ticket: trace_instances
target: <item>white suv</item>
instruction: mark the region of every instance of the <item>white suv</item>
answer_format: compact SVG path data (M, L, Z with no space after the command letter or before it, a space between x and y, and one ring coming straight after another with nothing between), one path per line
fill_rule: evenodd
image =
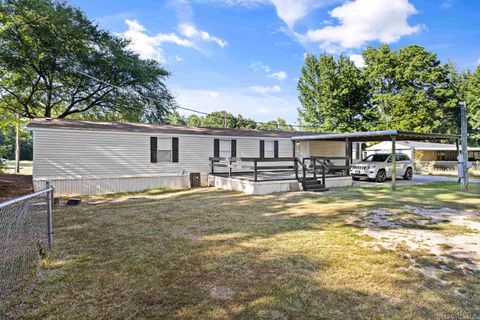
M352 180L359 180L363 177L364 178L373 179L378 182L384 182L387 178L391 178L392 174L392 164L391 154L372 154L364 159L362 162L352 165L351 170ZM402 176L406 180L411 180L413 177L413 173L414 163L407 155L399 153L396 156L396 176Z

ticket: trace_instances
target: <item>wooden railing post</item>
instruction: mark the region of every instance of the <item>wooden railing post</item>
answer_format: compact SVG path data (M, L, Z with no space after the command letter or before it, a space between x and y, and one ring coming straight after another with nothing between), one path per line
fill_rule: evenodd
M256 183L257 179L257 161L255 158L254 163L254 180Z
M326 179L326 170L325 165L322 165L322 183L325 187L326 181L325 181Z
M211 173L213 176L214 172L214 161L212 157L211 159Z
M229 179L231 177L232 173L232 161L230 157L229 162Z

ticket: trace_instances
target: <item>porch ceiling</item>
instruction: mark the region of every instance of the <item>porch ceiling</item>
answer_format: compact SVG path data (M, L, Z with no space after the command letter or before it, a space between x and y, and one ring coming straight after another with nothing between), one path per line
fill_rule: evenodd
M292 140L297 141L314 141L318 140L329 141L344 141L346 138L350 141L366 142L367 141L391 141L393 136L398 141L404 140L415 141L423 141L456 140L461 139L459 135L436 134L432 133L423 133L392 130L385 130L383 131L357 132L355 133L343 133L323 134L304 136L300 136L292 137Z

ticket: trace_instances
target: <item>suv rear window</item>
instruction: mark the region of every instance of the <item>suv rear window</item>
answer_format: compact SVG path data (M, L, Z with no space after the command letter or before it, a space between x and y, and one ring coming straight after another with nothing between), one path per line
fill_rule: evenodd
M366 162L385 162L389 155L385 154L374 154L367 157L362 161Z

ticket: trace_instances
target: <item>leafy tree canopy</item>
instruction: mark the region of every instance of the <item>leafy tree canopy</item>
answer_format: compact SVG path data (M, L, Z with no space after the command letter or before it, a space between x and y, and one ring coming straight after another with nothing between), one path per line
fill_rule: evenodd
M88 19L83 12L65 3L52 0L4 0L0 4L0 98L15 101L15 104L4 104L4 108L28 118L41 117L57 117L62 118L73 115L86 118L124 119L134 121L162 122L165 114L176 105L164 82L169 73L155 61L140 59L138 55L127 49L128 41L101 29ZM92 75L101 81L92 79L82 74Z
M307 55L298 86L301 107L299 111L302 123L320 126L322 131L344 132L351 131L394 129L423 132L458 133L458 101L467 101L470 128L478 127L480 123L479 99L480 89L480 70L478 69L472 74L468 72L458 72L452 63L441 64L436 55L417 45L411 45L395 51L385 44L378 48L369 47L362 52L366 65L362 69L355 67L348 57L340 56L336 61L333 56L323 54L318 57Z
M241 116L243 115L234 116L233 114L226 111L215 111L205 116L199 116L194 114L187 117L181 115L175 111L169 114L166 118L166 123L177 125L185 125L197 127L221 127L232 128L247 129L270 130L283 130L292 131L295 129L283 119L279 118L276 120L269 121L265 123L258 123L251 119Z
M356 131L368 129L368 120L371 112L368 102L369 97L368 84L365 75L348 57L341 55L337 61L331 56L323 54L318 57L310 54L305 57L305 65L301 71L301 76L298 82L299 99L302 105L299 111L300 115L307 124L319 127L321 131L331 132L335 131L340 132Z

